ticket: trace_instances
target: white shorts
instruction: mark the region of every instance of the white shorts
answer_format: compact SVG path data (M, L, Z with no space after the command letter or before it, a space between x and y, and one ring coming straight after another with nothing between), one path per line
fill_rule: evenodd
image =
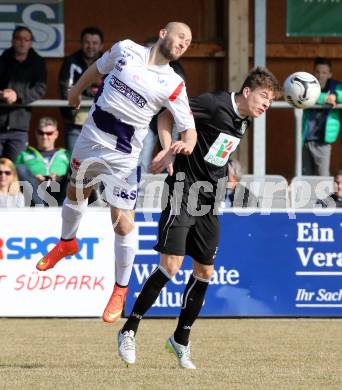
M137 159L132 159L129 155L110 149L91 140L85 137L81 133L75 145L71 159L71 167L70 184L79 189L92 186L102 182L105 187L105 197L107 202L113 207L130 210L135 209L138 195L138 187L141 175L140 171L140 166L137 166Z

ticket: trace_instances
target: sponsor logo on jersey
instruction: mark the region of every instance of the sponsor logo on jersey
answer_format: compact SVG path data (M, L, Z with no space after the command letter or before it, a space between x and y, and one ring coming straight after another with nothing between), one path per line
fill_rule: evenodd
M135 200L137 196L137 190L134 190L130 191L124 188L118 186L114 186L113 191L113 195L120 198L128 200Z
M119 71L121 72L123 67L124 66L128 63L127 62L124 58L120 58L115 65L115 68Z
M145 98L144 98L139 94L116 77L114 75L110 78L109 83L114 89L134 103L136 105L141 108L145 106L147 102Z
M233 142L228 140L229 139L225 139L220 146L216 154L217 157L224 158L229 154L232 149L234 145L234 143Z
M160 77L159 75L158 78L158 83L163 86L166 87L168 84L166 80L161 78Z
M238 145L240 141L238 138L221 132L213 144L212 144L204 158L204 160L214 165L221 167L225 165L228 161L230 154L235 150Z
M122 57L125 58L130 59L130 60L134 59L134 56L130 53L129 53L124 50L122 53Z

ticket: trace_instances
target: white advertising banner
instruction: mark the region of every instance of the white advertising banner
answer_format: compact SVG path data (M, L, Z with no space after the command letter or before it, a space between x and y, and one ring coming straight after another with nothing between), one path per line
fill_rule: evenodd
M0 3L0 54L12 45L12 36L14 28L24 25L32 30L33 38L32 46L42 57L64 57L64 0L43 0L38 2L31 0L2 0Z
M61 228L61 208L0 209L0 316L15 316L19 317L38 316L48 317L52 316L77 317L94 317L101 316L104 308L112 292L114 284L114 234L111 224L109 208L93 208L89 207L82 220L78 234L80 249L78 254L62 260L54 268L44 272L37 271L35 267L37 262L59 239Z

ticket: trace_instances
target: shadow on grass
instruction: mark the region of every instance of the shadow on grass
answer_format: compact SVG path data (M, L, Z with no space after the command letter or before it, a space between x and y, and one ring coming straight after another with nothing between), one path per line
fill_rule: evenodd
M0 362L0 369L3 368L14 368L29 369L33 369L46 367L44 365L39 363L25 364L20 364L16 363L14 364L1 364Z

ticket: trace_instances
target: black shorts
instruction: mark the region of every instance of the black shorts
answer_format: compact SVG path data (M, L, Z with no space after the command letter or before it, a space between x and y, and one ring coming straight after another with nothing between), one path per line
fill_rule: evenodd
M159 223L158 241L154 248L157 251L161 253L182 256L188 255L201 264L206 265L213 265L217 250L219 238L219 222L217 216L213 214L212 210L202 216L194 216L187 208L186 196L184 195L178 211L173 213L169 198L167 206L162 212Z

